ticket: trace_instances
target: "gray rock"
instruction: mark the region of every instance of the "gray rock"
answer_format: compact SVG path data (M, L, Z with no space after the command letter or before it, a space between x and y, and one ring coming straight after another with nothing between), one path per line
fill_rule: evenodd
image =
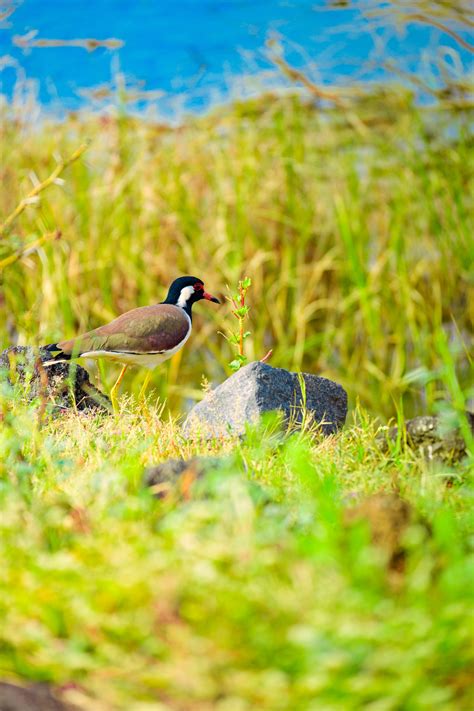
M279 368L274 368L262 362L252 362L242 368L213 390L208 393L204 399L193 407L183 425L183 435L191 437L219 438L244 435L246 423L256 423L264 412L277 411L282 412L285 423L300 426L305 416L310 415L313 422L321 424L322 431L326 434L333 434L344 424L347 412L347 394L341 386L327 379L310 374L301 374L304 381L305 398L302 394L298 374Z
M90 382L89 376L86 370L75 363L65 362L42 366L52 357L45 349L39 348L14 346L0 353L0 377L4 377L11 383L18 381L24 386L26 399L31 400L44 394L48 403L52 403L55 407L55 411L66 410L74 407L81 411L110 411L110 400Z
M446 430L440 417L423 415L406 421L403 436L410 448L417 450L428 460L437 460L449 462L455 462L463 458L466 453L465 442L458 427L452 427ZM383 448L387 450L387 440L394 441L398 438L398 426L389 429L384 437L378 436ZM466 416L472 432L474 436L474 413L466 412Z
M59 700L50 686L46 684L35 684L28 687L19 686L15 684L4 682L0 682L0 711L74 711L77 707Z

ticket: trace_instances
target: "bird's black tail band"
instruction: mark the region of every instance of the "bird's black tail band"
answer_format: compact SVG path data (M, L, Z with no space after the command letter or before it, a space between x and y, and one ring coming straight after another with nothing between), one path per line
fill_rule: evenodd
M43 350L49 354L49 358L48 362L58 362L67 361L71 359L71 355L66 353L56 344L50 344L43 347Z

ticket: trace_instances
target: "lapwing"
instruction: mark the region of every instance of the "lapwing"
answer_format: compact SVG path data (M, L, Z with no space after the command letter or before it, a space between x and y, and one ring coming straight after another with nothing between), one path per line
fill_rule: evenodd
M220 304L218 299L205 291L203 280L192 276L184 276L174 280L170 287L166 298L163 302L130 310L105 325L74 338L45 346L52 358L44 363L45 365L77 358L106 359L122 363L122 370L110 393L113 407L116 411L116 393L127 369L131 365L140 366L153 369L179 351L187 341L192 331L192 307L195 302L204 299Z

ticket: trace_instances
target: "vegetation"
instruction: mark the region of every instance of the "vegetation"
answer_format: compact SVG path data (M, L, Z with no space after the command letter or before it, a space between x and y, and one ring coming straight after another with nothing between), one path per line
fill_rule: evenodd
M6 346L16 337L23 343L49 343L94 327L133 307L159 301L176 274L197 273L212 292L237 283L243 272L252 278L246 356L259 358L273 348L272 365L317 372L340 381L355 400L375 414L390 418L401 401L407 415L431 409L452 385L449 374L455 369L461 387L468 387L473 316L473 235L472 146L467 112L413 107L410 96L398 94L358 101L349 113L359 119L348 123L346 111L317 110L300 97L271 97L225 109L206 119L190 119L177 130L120 115L108 117L70 117L60 125L45 124L32 130L7 113L2 123L3 167L0 212L8 216L36 182L52 174L58 159L70 157L86 138L92 141L86 153L62 173L63 185L52 185L27 206L0 243L0 260L43 235L60 232L62 238L48 242L4 270L0 308L0 346ZM186 397L197 397L202 373L215 382L225 377L233 349L217 332L233 330L235 320L229 308L197 308L195 335L182 358L154 373L154 385L176 413ZM145 374L132 369L125 386L137 393ZM101 373L110 387L118 374L109 367Z
M138 396L146 373L131 370L124 379L119 416L69 414L48 418L43 402L25 402L21 382L0 382L0 677L18 682L47 681L81 708L99 711L279 711L427 711L472 709L472 553L473 438L463 414L473 398L472 358L474 325L472 145L470 107L460 83L437 89L435 105L419 102L403 87L333 97L333 109L314 101L328 96L277 52L274 62L312 96L292 92L229 105L203 118L190 117L176 128L128 116L120 102L108 115L70 115L62 122L46 119L33 128L27 119L31 105L1 106L0 279L0 349L14 343L43 345L97 326L127 309L161 300L172 278L187 273L202 277L212 294L239 285L231 304L196 307L194 336L181 354L155 372L145 400ZM324 439L315 429L284 435L271 418L238 442L197 444L181 439L177 419L189 403L246 361L271 355L271 365L314 372L341 382L351 398L348 426L338 434ZM436 411L460 423L468 452L461 462L430 462L405 446L403 435L386 446L376 436L385 421ZM218 456L207 476L158 500L142 485L144 468L167 457ZM393 497L391 511L410 511L403 525L375 510L380 493ZM101 366L97 376L107 390L117 377L112 365ZM459 27L447 24L445 3L434 21L458 37ZM423 0L417 21L433 3Z
M249 313L250 308L246 303L246 294L251 285L251 280L248 276L238 282L238 293L228 296L227 299L232 306L232 313L238 322L238 330L234 332L230 331L227 335L223 334L227 341L233 345L237 351L235 359L228 364L232 371L238 371L248 360L244 350L244 345L245 341L252 333L245 330L245 323Z
M353 426L326 440L308 432L284 438L269 424L236 446L210 445L202 449L179 439L175 423L160 420L153 401L145 408L125 399L119 420L70 415L49 423L42 430L32 427L33 411L12 404L11 393L4 392L0 435L1 521L0 667L3 678L47 681L59 687L73 683L66 696L86 709L290 709L300 710L403 709L468 709L472 664L471 632L468 622L472 601L472 570L465 540L472 526L469 507L472 483L465 463L456 467L429 465L419 456L395 446L384 455L375 442L374 422L360 412ZM370 546L367 521L348 528L344 512L368 494L396 489L413 507L416 517L403 536L405 554L402 571L387 568L391 551ZM197 453L225 456L214 473L197 482L187 496L156 500L141 485L144 464Z

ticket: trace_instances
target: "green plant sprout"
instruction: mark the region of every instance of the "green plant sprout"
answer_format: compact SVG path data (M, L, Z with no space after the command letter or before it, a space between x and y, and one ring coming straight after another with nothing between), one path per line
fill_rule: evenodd
M238 329L235 331L229 331L228 335L223 334L227 341L236 348L237 352L235 358L229 363L229 367L235 372L239 370L248 360L244 352L244 343L251 333L249 330L245 331L245 322L248 316L250 308L245 302L247 292L250 287L252 282L250 277L246 276L238 282L238 292L226 297L232 306L232 314L238 321Z

